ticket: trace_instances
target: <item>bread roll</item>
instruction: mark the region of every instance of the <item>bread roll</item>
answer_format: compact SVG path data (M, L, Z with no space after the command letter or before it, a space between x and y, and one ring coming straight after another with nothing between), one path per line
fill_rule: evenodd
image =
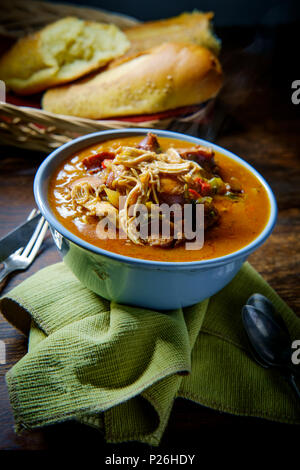
M176 17L167 19L143 23L139 25L129 28L124 31L131 44L125 56L132 55L157 46L165 42L189 43L199 45L207 48L212 51L216 56L219 53L221 44L218 38L214 36L211 21L214 15L212 12L205 13L197 12L191 13L184 13ZM113 60L109 65L110 68L120 63L123 58Z
M222 73L219 61L208 49L195 45L172 43L165 43L130 59L116 67L102 72L91 78L75 83L49 90L45 93L42 102L43 109L50 112L87 118L97 119L124 116L156 113L181 107L202 103L215 96L218 92L222 83Z
M114 25L85 21L71 17L67 17L49 25L37 33L21 39L0 59L0 79L4 80L8 88L20 94L30 94L42 91L49 87L74 80L106 64L112 59L121 55L129 48L129 42L124 34Z

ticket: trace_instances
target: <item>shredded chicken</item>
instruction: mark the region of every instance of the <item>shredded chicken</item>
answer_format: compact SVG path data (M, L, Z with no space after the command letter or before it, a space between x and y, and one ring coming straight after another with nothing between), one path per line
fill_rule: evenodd
M80 213L84 210L84 216L94 216L101 218L107 215L125 232L131 241L137 244L143 244L147 243L156 246L170 246L174 238L174 232L169 239L155 239L151 235L146 239L142 239L136 234L135 224L138 205L145 204L149 209L149 215L146 223L154 216L150 214L150 204L169 203L200 202L205 203L205 214L210 219L206 221L206 226L211 226L217 221L218 215L212 200L220 186L224 191L225 185L220 178L212 172L215 167L213 159L213 151L199 146L195 148L181 150L170 148L165 152L161 152L156 136L150 134L136 147L122 146L112 152L100 152L97 156L91 155L91 163L88 156L83 163L87 172L87 177L79 179L72 185L71 196L74 208L79 208ZM117 199L121 196L125 196L125 204L119 208ZM93 176L89 176L89 171L92 167ZM207 197L209 187L212 197ZM204 164L199 165L200 156ZM130 212L131 207L135 209Z

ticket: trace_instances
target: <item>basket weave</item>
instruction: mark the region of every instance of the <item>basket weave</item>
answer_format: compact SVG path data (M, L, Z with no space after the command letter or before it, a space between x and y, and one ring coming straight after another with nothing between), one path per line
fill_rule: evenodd
M133 18L97 9L97 10L89 8L71 6L62 4L29 0L1 0L0 30L0 34L14 38L19 38L42 28L48 24L66 16L75 16L85 20L91 20L106 23L113 23L122 29L128 28L137 24L139 21Z
M170 118L139 122L135 122L112 120L92 120L50 113L40 109L24 106L18 106L0 101L0 140L2 144L49 152L78 136L101 130L118 129L137 127L160 128L164 129L169 128L172 123L177 125L177 129L182 129L191 123L202 118L204 114L203 109L193 115L183 119ZM1 5L0 28L0 35L16 39L37 30L54 21L66 16L75 16L83 19L115 24L122 29L130 27L138 23L136 19L100 10L28 0L4 0Z

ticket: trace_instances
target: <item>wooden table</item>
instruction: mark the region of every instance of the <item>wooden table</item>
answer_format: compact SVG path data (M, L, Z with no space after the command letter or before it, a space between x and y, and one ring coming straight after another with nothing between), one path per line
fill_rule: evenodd
M255 253L251 256L250 261L292 309L299 313L300 301L300 290L298 274L300 254L300 232L299 151L300 147L299 108L291 103L291 82L299 78L288 65L288 58L280 53L286 44L296 43L294 39L295 32L291 28L283 31L263 31L263 43L257 39L257 31L225 30L220 32L224 45L223 63L227 77L222 97L222 107L227 112L216 139L217 143L239 155L255 166L269 182L277 198L279 211L277 226L268 241ZM4 379L5 372L26 353L26 339L0 318L0 339L6 342L8 359L5 366L0 366L0 449L71 449L78 445L82 448L102 448L101 455L110 454L114 451L128 455L145 450L145 446L134 444L115 446L106 445L97 431L75 423L62 424L17 436L13 429L13 418ZM237 417L207 409L184 400L178 400L174 406L169 424L160 447L156 452L165 452L170 446L179 449L197 447L206 440L224 437L229 431L230 435L252 431L254 435L295 436L294 426L277 424L252 418ZM44 156L34 152L2 147L0 153L0 237L22 222L34 205L32 186L35 173ZM43 267L58 261L59 256L50 237L47 237L40 255L28 271L15 275L6 287L6 291ZM252 43L252 48L244 49ZM273 46L270 50L270 40Z

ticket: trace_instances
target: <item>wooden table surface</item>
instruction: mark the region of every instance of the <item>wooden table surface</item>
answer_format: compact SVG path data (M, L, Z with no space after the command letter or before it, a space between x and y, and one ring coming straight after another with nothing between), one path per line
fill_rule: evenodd
M266 243L250 257L250 261L292 309L299 313L300 309L299 261L300 235L299 149L300 145L299 108L291 103L291 82L298 78L281 53L285 41L289 44L293 39L294 31L265 31L261 34L251 30L247 32L237 29L220 31L224 44L223 63L226 74L226 81L221 100L226 117L217 135L216 142L244 158L258 170L270 183L278 202L279 213L276 228ZM0 317L0 338L7 344L7 365L0 365L0 449L71 449L77 445L85 448L102 447L102 453L111 453L114 449L120 453L141 452L146 447L138 444L130 444L115 446L106 445L97 431L76 423L66 423L17 436L13 428L13 419L4 378L5 372L26 353L26 339ZM178 449L196 447L205 439L223 435L229 429L231 434L247 432L291 436L295 434L294 427L251 418L238 417L214 411L179 399L174 406L168 427L157 452L173 447ZM35 204L32 189L32 184L36 170L45 155L12 147L0 147L0 237L22 222ZM59 256L50 237L48 237L38 258L27 271L13 276L6 287L4 293L41 268L60 260Z

